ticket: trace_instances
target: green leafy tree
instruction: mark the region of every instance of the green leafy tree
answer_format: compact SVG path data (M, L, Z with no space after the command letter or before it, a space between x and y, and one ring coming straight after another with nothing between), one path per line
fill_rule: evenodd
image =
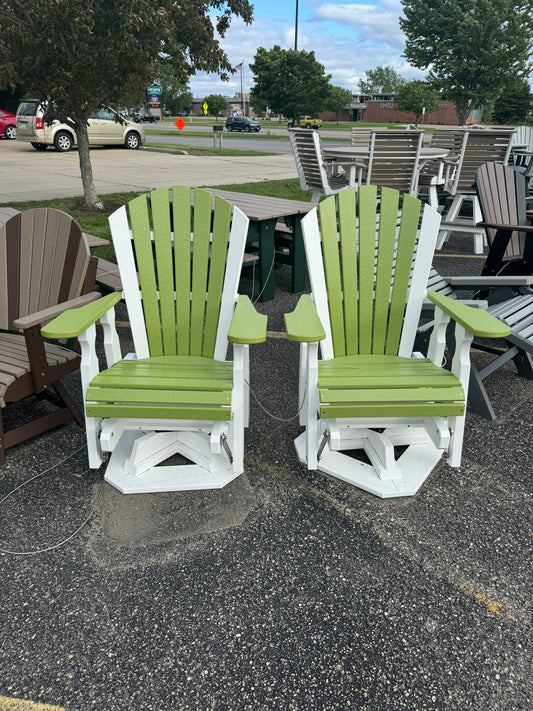
M221 95L217 94L209 94L204 100L208 107L208 114L215 117L226 112L228 107L228 103L226 99Z
M9 87L0 88L0 107L8 111L15 112L23 95L23 89L19 86L12 87L8 86Z
M366 80L360 80L358 84L360 92L366 95L396 93L406 80L391 67L387 66L380 66L366 71Z
M90 207L101 208L102 204L95 191L88 143L87 118L103 103L117 103L126 89L141 97L158 73L158 69L163 61L183 84L197 70L218 72L224 80L233 69L220 43L234 15L241 16L247 23L251 22L252 8L247 0L190 0L180 3L170 0L129 0L0 0L0 64L5 82L19 83L25 91L38 98L51 100L56 108L47 119L57 118L68 123L77 134L80 166L86 203Z
M173 115L177 115L187 110L192 106L193 98L192 92L188 89L172 94L169 92L163 92L162 101L166 109L168 109Z
M424 112L430 113L438 109L441 101L439 92L430 84L422 80L413 80L402 85L399 89L396 96L396 105L399 110L415 114L415 124L418 125L418 121Z
M157 82L161 87L161 105L175 116L186 108L191 106L193 97L190 91L188 80L183 81L183 78L176 76L171 66L167 66L164 61L158 65L156 76L157 76Z
M495 103L492 115L492 119L495 123L516 125L525 123L528 115L531 111L533 107L533 97L528 82L524 80L511 83L500 95Z
M256 111L265 111L268 105L274 113L282 113L295 122L300 114L315 114L323 110L327 104L329 92L329 80L332 75L325 75L324 66L317 61L313 52L284 49L276 45L270 51L260 47L257 51L253 62L249 66L254 75L254 85L251 89L250 102Z
M533 38L533 0L423 0L402 0L404 15L400 20L400 26L406 36L406 47L404 55L412 65L421 69L430 69L428 79L445 94L448 99L455 102L459 123L463 126L472 108L479 108L495 99L512 77L525 77L530 71L529 59Z
M342 110L349 106L352 99L352 93L350 90L336 86L330 86L329 96L327 102L327 108L336 113L336 119L338 125L339 123L339 115Z

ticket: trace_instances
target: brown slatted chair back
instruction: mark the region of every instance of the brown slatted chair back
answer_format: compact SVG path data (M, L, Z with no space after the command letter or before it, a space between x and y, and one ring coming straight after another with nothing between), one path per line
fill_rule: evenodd
M80 359L77 353L61 344L45 342L40 333L41 326L52 318L59 309L79 306L97 297L96 293L86 293L90 280L90 256L88 244L79 224L70 216L58 210L47 208L38 208L13 215L0 225L0 466L4 463L6 449L73 419L82 425L83 417L60 379L79 368ZM25 400L34 395L47 399L54 409L43 414L42 410L25 405L25 422L5 430L3 411L7 405Z
M526 212L526 192L524 175L510 167L500 163L490 162L480 166L476 173L475 185L483 216L485 222L491 224L515 226L527 225ZM523 262L526 248L526 232L512 231L504 252L500 256L502 266L507 262ZM487 236L491 252L498 231L496 228L486 228ZM533 266L530 258L528 266L524 265L525 272L531 273Z
M89 249L79 224L72 217L61 211L49 208L37 208L22 212L10 218L0 228L0 302L6 306L0 312L0 329L12 330L14 320L68 300L81 294L90 257Z

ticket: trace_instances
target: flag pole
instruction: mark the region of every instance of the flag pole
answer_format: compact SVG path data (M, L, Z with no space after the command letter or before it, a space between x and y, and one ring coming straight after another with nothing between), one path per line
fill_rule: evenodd
M240 67L241 79L241 99L242 111L243 117L245 114L245 105L244 101L243 84L243 65L244 59L241 63Z

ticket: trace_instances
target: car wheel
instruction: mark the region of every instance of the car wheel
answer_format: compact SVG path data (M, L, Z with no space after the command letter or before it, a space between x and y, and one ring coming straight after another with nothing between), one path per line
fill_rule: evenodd
M134 150L138 149L140 145L140 138L138 134L132 131L126 135L125 144L126 148Z
M73 146L74 142L72 137L67 131L61 131L56 134L54 141L54 145L56 150L60 152L67 152L71 150Z
M8 139L12 140L16 138L16 130L15 126L11 125L9 125L4 128L4 136Z
M251 130L250 126L246 126L246 127L245 131L249 133Z
M307 123L306 126L307 130L308 129L312 128L311 124L309 123Z
M30 144L37 150L42 151L46 150L48 146L45 144L33 142Z
M233 127L232 126L228 126L230 127L227 127L228 132L232 132L233 131Z

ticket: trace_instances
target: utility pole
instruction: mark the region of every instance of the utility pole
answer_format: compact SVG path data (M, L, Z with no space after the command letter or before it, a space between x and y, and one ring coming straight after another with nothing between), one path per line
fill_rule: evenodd
M295 23L295 38L294 47L295 51L297 51L297 47L298 29L298 0L296 0L296 4Z

